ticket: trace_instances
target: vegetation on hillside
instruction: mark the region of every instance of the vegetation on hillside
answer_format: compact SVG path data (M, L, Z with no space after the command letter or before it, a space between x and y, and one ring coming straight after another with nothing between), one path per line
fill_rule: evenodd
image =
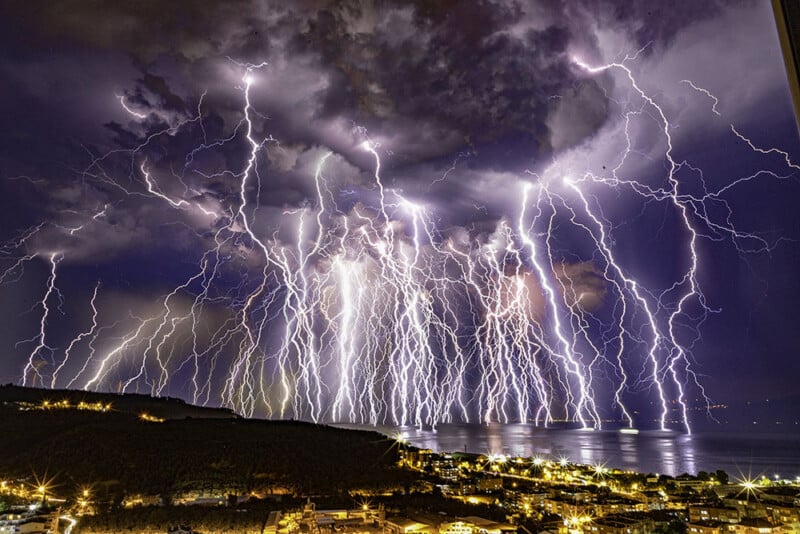
M293 421L266 421L235 418L219 419L167 419L163 422L141 421L135 409L102 413L76 410L21 409L18 403L7 396L0 404L4 438L0 442L0 473L14 477L45 476L54 477L54 493L69 497L80 487L91 486L96 497L112 506L119 506L125 496L136 494L163 496L166 502L185 491L205 490L219 494L269 493L279 491L297 495L342 494L353 489L383 491L406 485L411 475L396 468L398 450L395 442L378 433L348 430ZM163 408L151 412L166 414L170 410ZM146 398L148 405L159 400Z

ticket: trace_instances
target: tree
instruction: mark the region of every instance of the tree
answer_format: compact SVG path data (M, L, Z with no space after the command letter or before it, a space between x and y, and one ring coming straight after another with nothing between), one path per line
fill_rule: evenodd
M660 534L686 534L687 530L686 524L682 520L673 519L666 525L656 530Z

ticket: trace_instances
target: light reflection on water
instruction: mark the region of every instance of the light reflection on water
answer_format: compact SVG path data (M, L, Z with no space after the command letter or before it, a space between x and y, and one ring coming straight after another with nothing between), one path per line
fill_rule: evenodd
M733 477L764 474L772 477L775 473L787 478L800 477L800 434L765 434L722 432L688 435L674 432L642 431L638 434L624 434L613 430L603 431L586 431L571 429L546 429L525 424L501 424L479 425L450 424L439 426L436 431L407 427L380 426L377 430L389 436L403 435L406 440L415 446L441 452L465 451L475 453L493 453L520 456L544 456L555 460L566 456L570 461L586 464L604 464L608 467L674 475L687 472L695 475L699 470L712 471L722 468ZM372 428L359 426L354 428Z

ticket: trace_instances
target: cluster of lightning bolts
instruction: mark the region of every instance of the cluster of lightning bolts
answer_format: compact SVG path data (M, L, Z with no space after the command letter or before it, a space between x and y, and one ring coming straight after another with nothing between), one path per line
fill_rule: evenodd
M622 117L625 145L614 168L604 174L561 168L519 176L519 204L486 235L457 240L436 228L434 210L383 184L379 146L365 137L360 147L374 164L364 200L345 205L341 197L350 193L325 171L338 156L328 151L319 158L313 178L317 199L300 208L284 210L282 219L297 237L289 241L261 224L259 199L266 176L262 153L277 140L256 132L260 115L250 101L256 78L265 65L241 65L241 121L228 138L208 140L203 126L202 97L195 115L147 136L136 147L95 157L82 177L197 219L207 246L193 274L157 300L155 313L106 320L99 304L103 289L98 282L88 302L88 323L69 341L56 347L48 333L63 312L64 297L58 286L59 267L69 259L60 251L31 250L35 236L53 224L42 222L2 246L1 285L20 280L29 261L45 261L49 269L42 298L30 313L41 313L36 335L16 345L29 353L20 382L25 385L168 394L180 391L195 403L227 406L245 415L341 422L428 425L450 422L523 422L545 425L564 420L599 429L609 418L640 426L629 400L634 393L648 397L660 429L679 424L689 431L689 413L705 396L694 370L692 349L701 323L711 311L698 284L698 240L731 240L739 250L767 250L775 245L756 234L735 229L723 193L762 174L737 177L715 190L707 187L699 169L673 159L672 125L656 98L642 90L629 66L634 58L594 67L575 59L574 66L588 76L617 74L631 92ZM605 218L603 191L627 191L648 203L664 204L680 221L684 263L679 276L660 290L648 289L635 277L615 247L615 222ZM229 201L210 204L177 173L167 174L143 155L160 138L195 128L204 140L185 157L187 170L202 153L233 143L246 150L240 168L200 177L235 184ZM632 126L639 119L655 125L664 147L665 175L660 183L625 176L621 170L633 151ZM602 282L601 306L588 305L572 268L558 251L557 237L565 224L592 243L591 270ZM731 126L731 132L763 157L779 156L792 172L800 169L784 151L760 148ZM75 227L60 227L72 239L106 216L106 204ZM701 176L703 193L682 188L679 171L688 170ZM129 161L129 175L120 181L109 168L117 155ZM686 79L683 83L713 101L713 113L719 116L717 97ZM149 115L118 96L121 105L137 121Z

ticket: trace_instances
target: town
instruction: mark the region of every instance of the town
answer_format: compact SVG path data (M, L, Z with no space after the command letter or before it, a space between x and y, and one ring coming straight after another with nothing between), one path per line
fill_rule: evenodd
M109 509L92 487L63 491L51 480L36 478L0 481L0 534L25 533L95 534L124 531L150 534L170 532L174 534L238 532L257 534L502 534L506 533L613 534L679 533L684 534L800 534L800 478L762 477L751 480L734 480L722 471L673 476L637 473L600 465L580 465L566 458L514 457L498 454L437 453L408 445L397 436L398 467L413 474L413 483L384 493L350 490L351 505L337 508L321 506L329 501L324 495L291 495L274 487L269 493L229 494L225 488L188 488L167 502L162 495L129 495L116 507Z

